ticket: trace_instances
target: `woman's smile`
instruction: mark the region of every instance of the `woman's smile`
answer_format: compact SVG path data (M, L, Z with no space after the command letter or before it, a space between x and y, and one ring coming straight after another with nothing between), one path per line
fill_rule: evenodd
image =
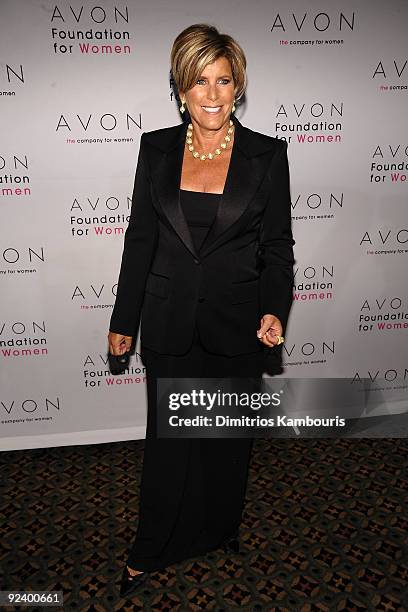
M209 106L202 106L202 109L206 112L210 114L218 114L221 110L222 107L220 106L211 107Z

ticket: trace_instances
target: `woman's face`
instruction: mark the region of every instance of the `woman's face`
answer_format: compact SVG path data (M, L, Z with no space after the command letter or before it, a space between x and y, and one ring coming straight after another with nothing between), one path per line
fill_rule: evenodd
M186 101L186 105L190 114L192 121L197 123L202 129L211 130L218 130L229 122L231 111L233 105L235 90L235 85L233 80L230 62L226 57L220 57L212 63L207 65L193 87L184 94L180 92L180 98Z

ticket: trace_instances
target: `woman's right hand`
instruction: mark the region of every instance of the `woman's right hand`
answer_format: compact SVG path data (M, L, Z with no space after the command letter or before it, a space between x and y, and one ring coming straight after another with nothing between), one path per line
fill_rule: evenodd
M112 354L116 356L122 355L126 352L130 350L132 343L132 336L128 336L109 331L108 335L109 351Z

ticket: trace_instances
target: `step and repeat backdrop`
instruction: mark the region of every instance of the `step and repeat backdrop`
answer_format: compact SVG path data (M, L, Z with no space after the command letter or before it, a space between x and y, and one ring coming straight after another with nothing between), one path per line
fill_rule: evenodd
M379 393L373 414L407 411L408 257L407 173L408 169L407 90L408 85L407 2L395 0L282 1L209 0L205 3L174 0L170 5L158 0L49 2L42 0L2 0L0 4L0 195L1 219L0 272L1 299L0 330L0 443L2 450L144 438L145 433L146 373L137 351L125 376L111 376L107 363L107 332L114 301L141 133L181 122L170 73L169 56L172 43L179 32L192 23L210 23L235 37L245 50L248 62L248 88L245 101L237 110L238 119L247 127L288 141L296 261L294 303L283 352L286 377L347 377L362 385L365 379L377 381Z

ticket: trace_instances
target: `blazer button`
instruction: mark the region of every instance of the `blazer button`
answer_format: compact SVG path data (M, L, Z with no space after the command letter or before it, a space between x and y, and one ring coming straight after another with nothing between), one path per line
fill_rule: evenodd
M195 264L199 264L200 262L200 260L196 258L194 258L194 262Z
M198 303L199 302L201 303L205 301L205 298L203 297L199 297L198 299Z

